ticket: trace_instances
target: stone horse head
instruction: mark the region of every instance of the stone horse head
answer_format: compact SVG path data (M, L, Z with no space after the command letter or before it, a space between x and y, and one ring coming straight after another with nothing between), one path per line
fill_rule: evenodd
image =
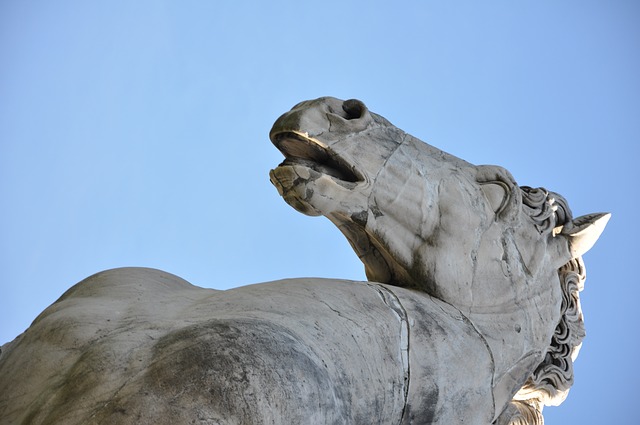
M572 359L577 354L584 332L578 296L584 277L581 255L593 246L609 218L609 214L591 214L574 219L564 198L543 188L519 187L510 173L502 167L490 165L476 166L422 142L392 125L384 118L369 111L361 101L324 98L300 103L277 120L269 137L287 159L271 173L271 180L288 204L307 215L324 215L342 231L363 263L368 280L423 291L457 308L484 337L493 357L493 388L496 407L509 404L505 416L539 418L543 404L556 404L562 401L573 381Z

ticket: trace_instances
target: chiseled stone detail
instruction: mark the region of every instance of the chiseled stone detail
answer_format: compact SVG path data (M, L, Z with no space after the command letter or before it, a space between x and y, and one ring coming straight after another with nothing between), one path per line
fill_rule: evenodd
M562 403L573 382L573 362L585 333L579 299L585 276L581 255L594 245L610 215L590 214L574 219L565 198L544 189L517 185L510 173L499 166L476 166L419 141L368 110L361 101L324 98L300 103L277 120L269 136L286 160L271 172L271 180L287 203L304 214L327 216L347 238L364 264L368 282L308 278L281 280L224 291L196 287L175 276L154 269L128 268L103 271L77 284L40 315L26 332L2 347L0 354L0 424L418 424L543 424L542 406Z

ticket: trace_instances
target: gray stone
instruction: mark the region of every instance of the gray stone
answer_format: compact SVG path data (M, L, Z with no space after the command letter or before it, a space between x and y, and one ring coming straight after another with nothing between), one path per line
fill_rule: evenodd
M269 136L287 159L271 173L271 180L287 203L305 214L326 216L343 232L364 264L369 282L322 279L291 279L220 291L196 287L177 277L157 270L137 268L108 270L80 282L45 310L26 332L2 347L0 358L0 424L144 424L491 424L542 424L542 406L561 403L573 382L572 363L585 332L578 298L585 278L581 255L595 243L610 215L592 214L573 219L565 198L541 188L518 187L510 173L498 166L475 166L407 135L357 101L323 98L299 104L277 120Z

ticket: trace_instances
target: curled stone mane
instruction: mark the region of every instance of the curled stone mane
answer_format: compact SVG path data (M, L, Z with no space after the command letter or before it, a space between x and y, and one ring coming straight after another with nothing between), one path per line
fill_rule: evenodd
M509 425L543 425L542 409L544 405L558 405L565 399L574 380L573 362L577 356L585 333L583 317L578 293L583 289L585 277L585 268L581 257L576 257L558 269L558 274L562 290L561 317L553 335L544 360L539 364L523 386L515 395L510 407L514 410ZM559 195L541 188L522 187L523 207L527 210L540 233L551 232L572 220L572 214L565 199Z

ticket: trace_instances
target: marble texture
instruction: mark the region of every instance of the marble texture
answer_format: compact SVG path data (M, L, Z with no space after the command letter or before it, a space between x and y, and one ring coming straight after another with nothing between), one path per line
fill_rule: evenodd
M116 269L98 273L77 284L40 315L26 332L2 347L0 354L0 424L99 424L103 423L204 424L542 424L542 407L563 401L573 383L573 362L585 333L579 299L585 276L581 255L593 246L610 216L601 212L574 218L564 197L544 189L517 185L509 171L497 166L476 166L432 147L397 128L358 101L322 98L300 103L276 121L269 136L286 159L271 172L271 180L287 203L304 214L327 216L347 238L364 264L368 282L305 278L270 282L224 291L199 288L163 271L139 268Z

